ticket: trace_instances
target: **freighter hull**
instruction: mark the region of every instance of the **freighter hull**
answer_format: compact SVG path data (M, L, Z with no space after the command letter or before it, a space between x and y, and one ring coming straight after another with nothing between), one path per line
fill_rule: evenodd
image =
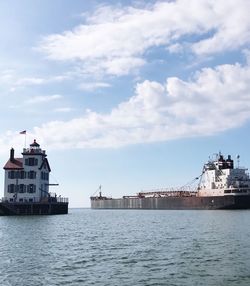
M91 196L91 207L94 209L169 209L167 210L190 209L250 209L250 178L247 172L248 169L243 167L239 167L239 156L237 156L238 167L234 168L234 162L229 154L226 160L221 153L217 154L215 159L210 158L208 162L204 164L201 175L197 177L190 183L178 188L167 188L155 189L147 191L142 191L133 196L125 196L119 199L114 199L107 197L101 195L101 185L99 188L99 196ZM191 187L191 183L193 183L197 180L199 180L199 184L194 188Z
M91 200L91 208L94 209L154 209L159 210L163 209L170 210L201 209L205 209L209 210L218 209L250 209L250 196L238 196L230 195L228 196L222 196L200 197L159 197L137 198L106 199L97 199Z

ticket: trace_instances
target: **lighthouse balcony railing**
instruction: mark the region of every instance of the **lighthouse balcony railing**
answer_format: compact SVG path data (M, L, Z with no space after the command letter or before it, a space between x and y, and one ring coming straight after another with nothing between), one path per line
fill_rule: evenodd
M42 154L40 153L45 154L46 152L47 151L40 149L42 148L23 148L23 154Z
M49 200L52 199L51 201L54 201L58 203L68 203L69 202L68 198L59 196L55 197L48 198Z

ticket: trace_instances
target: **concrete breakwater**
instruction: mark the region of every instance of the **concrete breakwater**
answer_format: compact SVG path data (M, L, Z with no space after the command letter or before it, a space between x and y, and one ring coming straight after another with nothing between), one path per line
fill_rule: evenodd
M38 203L33 203L35 202L29 203L30 202L24 203L15 203L1 202L0 205L0 216L9 215L44 215L63 214L67 214L68 212L68 203L66 202L60 202Z

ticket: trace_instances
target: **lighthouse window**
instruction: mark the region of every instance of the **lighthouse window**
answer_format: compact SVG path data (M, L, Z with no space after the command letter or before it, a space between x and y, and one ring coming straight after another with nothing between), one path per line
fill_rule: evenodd
M21 171L20 173L20 177L21 179L25 179L26 177L26 172L25 171Z
M15 171L9 171L8 174L8 178L13 179L15 178Z
M41 179L44 180L48 180L49 178L49 174L45 172L41 172Z
M18 193L19 191L19 185L15 185L15 192Z
M14 184L10 184L9 186L8 184L8 193L14 193L15 187L15 185Z
M34 164L35 158L31 158L27 159L29 160L29 166L34 166Z
M29 171L28 174L28 178L31 179L35 179L36 177L36 172L34 171Z
M20 184L19 187L19 193L25 193L26 191L26 186L24 184Z
M38 159L36 158L29 158L25 159L25 165L32 166L34 166L38 165Z
M32 184L31 184L27 186L27 192L30 193L35 193L36 191L36 185Z

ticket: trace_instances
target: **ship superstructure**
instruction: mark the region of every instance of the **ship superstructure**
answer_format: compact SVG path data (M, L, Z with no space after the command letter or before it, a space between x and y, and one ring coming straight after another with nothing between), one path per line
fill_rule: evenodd
M234 162L229 154L226 160L221 153L217 154L215 159L209 160L204 166L203 171L200 182L198 188L198 196L221 196L232 195L237 196L246 195L250 195L250 180L249 175L247 172L248 169L243 167L239 167L239 155L237 156L238 162L238 166L236 167L234 166Z

